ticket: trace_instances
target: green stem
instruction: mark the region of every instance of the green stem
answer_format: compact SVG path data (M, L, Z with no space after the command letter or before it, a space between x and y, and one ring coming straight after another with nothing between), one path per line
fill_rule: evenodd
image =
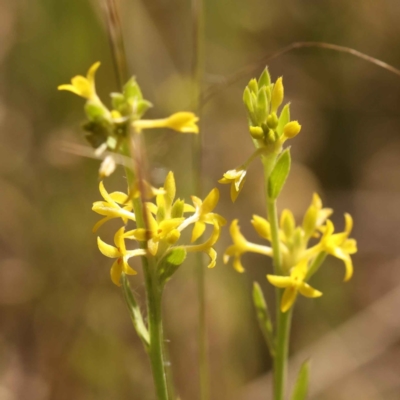
M282 275L281 260L281 256L279 236L279 228L277 208L276 204L276 200L271 199L267 199L267 205L268 219L270 224L271 230L272 243L273 253L274 267L274 271L276 275Z
M327 257L327 253L323 251L317 255L311 264L307 273L306 278L305 276L305 281L308 281L318 270Z
M151 362L152 372L158 400L169 400L167 382L165 370L164 353L163 343L164 343L161 311L162 289L158 282L158 277L155 270L149 271L149 263L146 261L143 269L148 271L145 274L145 280L147 296L148 318L148 324L150 340L150 349L149 353Z
M154 257L149 254L141 257L146 288L147 302L148 329L150 341L149 349L148 353L150 357L152 372L158 400L169 400L167 380L165 369L164 350L163 346L164 342L163 335L161 303L163 287L159 284L156 265ZM132 202L135 215L137 228L146 228L146 221L144 217L142 198L138 197L132 199ZM134 172L127 168L126 173L129 186L132 189L135 177ZM147 249L147 242L140 242L140 248ZM123 149L128 152L127 148Z
M293 306L290 310L284 313L280 309L280 304L283 291L282 289L278 289L279 293L278 298L277 332L276 343L276 351L274 361L274 400L284 400L285 392L287 369L287 364L289 348L291 321Z
M290 331L291 324L292 308L284 314L280 308L281 301L283 294L283 290L276 288L276 307L277 311L276 318L277 322L275 355L274 360L274 400L284 400L287 370L287 363L289 347ZM272 154L263 157L265 188L265 193L267 208L268 219L270 223L274 266L274 271L276 275L282 275L281 253L280 249L279 228L276 200L268 197L268 183L270 174L276 161L276 155Z

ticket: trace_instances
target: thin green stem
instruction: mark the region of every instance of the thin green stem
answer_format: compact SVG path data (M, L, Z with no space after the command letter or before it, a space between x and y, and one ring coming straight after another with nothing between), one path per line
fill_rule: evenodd
M281 256L279 236L279 228L277 208L276 204L276 200L271 199L267 199L267 205L268 219L270 223L271 231L272 243L273 253L274 267L274 271L276 275L282 275L281 260Z
M291 323L292 309L283 314L280 307L283 291L284 290L276 288L276 308L277 312L276 317L276 332L274 366L274 400L284 400L287 370L287 363L289 347L290 331ZM268 183L270 175L276 161L276 155L273 154L263 157L265 188L265 193L267 208L268 219L270 223L273 254L274 270L276 275L282 275L282 269L280 245L279 234L279 227L276 200L268 197Z
M276 352L274 360L274 400L283 400L285 395L285 391L287 371L287 364L289 349L289 345L291 321L293 306L290 310L284 313L279 308L283 291L282 289L278 289L279 293L278 298L277 332L276 341Z
M165 370L164 351L163 329L162 324L161 308L162 292L163 290L158 281L158 277L155 269L150 267L147 257L142 258L147 260L144 263L144 269L148 271L145 275L145 280L147 297L148 315L148 322L150 341L150 357L154 382L158 400L169 400L167 382Z
M327 257L327 253L323 251L317 255L311 264L308 270L307 274L305 278L305 281L308 281L318 270Z

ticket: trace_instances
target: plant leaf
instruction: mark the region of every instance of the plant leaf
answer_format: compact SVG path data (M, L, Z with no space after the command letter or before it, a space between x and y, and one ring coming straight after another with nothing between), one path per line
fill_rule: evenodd
M267 344L271 357L274 357L275 352L273 335L273 331L272 324L267 305L262 291L260 286L257 282L253 282L253 302L256 310L257 316L261 331Z
M281 154L276 163L273 169L269 178L268 185L268 194L271 199L276 199L279 195L285 183L290 170L291 163L290 148L288 148Z
M304 362L300 368L295 386L293 392L291 399L292 400L305 400L307 395L309 382L309 370L310 364L309 360L308 360Z
M164 285L172 276L184 261L186 257L187 253L184 248L174 248L160 261L159 270L159 277L160 285Z

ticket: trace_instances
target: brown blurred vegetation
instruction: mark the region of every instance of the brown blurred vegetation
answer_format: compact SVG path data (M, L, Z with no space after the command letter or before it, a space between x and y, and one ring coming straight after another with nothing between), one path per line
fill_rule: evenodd
M85 72L94 61L103 61L96 80L102 97L118 89L99 0L1 0L0 11L0 400L128 399L154 400L149 363L131 326L120 293L109 281L109 261L99 254L91 228L98 218L91 210L91 203L99 198L97 176L98 161L63 152L64 144L85 145L80 128L83 101L70 94L55 91L58 84L68 82L71 76ZM319 190L326 205L335 209L334 221L341 228L344 212L352 213L360 251L354 258L355 275L351 282L342 284L343 265L331 258L314 281L325 295L317 301L299 300L295 316L291 352L313 358L312 398L320 400L400 400L400 112L400 77L351 56L320 49L301 49L280 57L269 64L272 77L284 76L287 100L292 102L292 115L303 124L303 132L291 143L294 166L279 206L291 208L300 220L314 190ZM206 86L216 83L245 65L294 41L323 41L349 46L400 67L400 2L396 0L358 0L206 1L205 6ZM246 254L247 273L241 276L220 262L214 270L207 271L207 286L212 392L214 400L243 399L268 399L270 362L254 317L250 296L251 281L258 280L269 295L265 275L271 268L270 260ZM188 107L192 50L189 0L120 0L120 6L130 71L137 76L146 96L156 107L148 113L154 118ZM248 76L220 92L204 108L203 124L204 152L204 190L210 190L224 171L242 163L252 148L241 98ZM189 260L170 283L165 296L165 328L170 347L173 374L182 400L198 399L197 354L197 308L195 271ZM179 195L188 197L193 189L190 162L191 137L167 132L146 133L153 182L159 185L168 169L175 170ZM250 169L244 191L234 206L229 201L228 188L223 186L219 211L229 219L239 218L244 234L258 241L249 224L252 213L264 215L262 173L256 162ZM109 189L125 187L121 171L106 181ZM143 301L143 284L140 275L130 282ZM219 245L220 254L230 241L227 228ZM112 236L112 227L104 227L100 234Z

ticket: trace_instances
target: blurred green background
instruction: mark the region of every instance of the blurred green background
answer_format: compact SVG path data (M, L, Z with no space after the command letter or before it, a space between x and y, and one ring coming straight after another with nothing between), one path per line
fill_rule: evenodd
M149 362L133 330L120 293L109 279L110 261L99 254L91 227L99 218L91 210L91 203L99 199L97 172L99 161L75 154L87 150L79 124L83 121L82 100L66 92L57 92L56 87L78 73L83 74L94 61L102 61L97 80L98 92L104 97L118 89L100 0L1 0L0 9L0 400L128 399L154 400ZM296 307L292 339L293 369L306 358L312 357L312 400L400 400L400 77L352 56L319 49L301 49L268 63L273 78L284 75L286 101L292 102L292 116L303 124L303 131L292 143L293 169L279 205L291 208L300 222L314 190L320 193L326 205L335 209L333 220L341 229L344 211L352 213L360 252L354 257L355 277L343 285L344 268L341 262L330 258L313 283L325 296L313 302L302 297ZM242 67L294 41L324 41L352 47L399 67L400 4L399 0L285 0L278 2L262 0L205 1L205 87L220 82ZM212 400L256 400L269 398L271 364L256 322L250 294L252 282L258 280L271 302L271 289L264 277L271 269L271 260L247 254L243 261L248 270L242 276L220 261L215 269L206 272ZM187 108L190 102L190 68L192 54L190 0L123 0L119 2L130 71L137 76L145 95L155 106L148 115L156 118ZM241 164L253 150L247 127L241 92L251 75L222 90L203 109L204 170L203 185L207 193L226 170ZM196 272L190 258L168 285L165 295L165 330L169 345L174 379L182 400L198 400ZM176 173L179 195L188 197L193 189L193 172L190 168L192 136L165 132L145 133L153 183L159 186L169 168ZM229 219L239 218L244 235L260 242L249 225L253 213L264 215L262 170L257 161L250 169L244 190L235 205L230 203L228 186L223 186L218 211ZM122 170L106 181L107 189L125 189ZM141 273L130 282L143 303L143 285ZM220 255L231 240L226 228L218 247ZM99 233L107 239L112 236L113 227L105 226Z

